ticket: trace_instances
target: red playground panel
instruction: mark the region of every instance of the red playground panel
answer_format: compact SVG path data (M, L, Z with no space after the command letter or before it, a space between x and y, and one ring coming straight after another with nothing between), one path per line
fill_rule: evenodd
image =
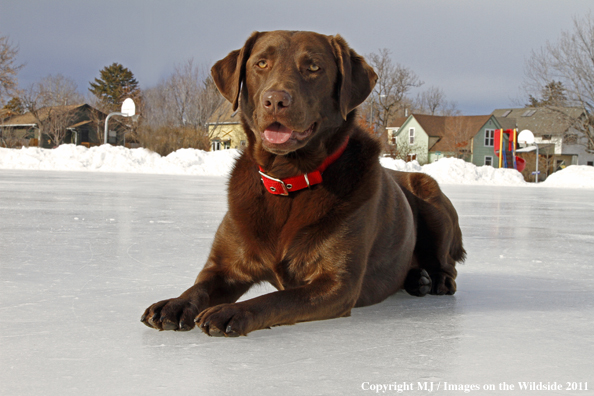
M495 130L494 141L494 151L499 160L499 168L514 168L520 172L524 170L526 164L524 159L516 156L517 129L511 129L505 130L499 129ZM504 134L508 135L507 144L505 141ZM502 154L500 157L500 150Z

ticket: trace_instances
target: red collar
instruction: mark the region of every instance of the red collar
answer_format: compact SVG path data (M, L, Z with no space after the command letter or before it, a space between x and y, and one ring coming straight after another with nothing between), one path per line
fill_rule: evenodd
M277 179L270 176L266 175L262 167L259 165L261 179L267 191L275 195L289 196L289 192L292 192L311 187L322 182L322 174L327 167L333 163L343 154L347 147L349 140L348 135L343 144L333 154L326 158L324 162L315 170L309 173L283 179Z

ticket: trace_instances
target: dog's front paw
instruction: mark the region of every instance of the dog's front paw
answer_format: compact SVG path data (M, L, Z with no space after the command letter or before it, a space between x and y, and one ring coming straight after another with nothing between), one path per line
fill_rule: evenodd
M194 319L200 312L199 307L194 303L188 299L182 298L175 298L171 299L165 300L156 303L147 308L141 318L142 322L149 327L161 330L172 330L187 331L192 329L195 325Z
M205 333L210 336L221 337L221 336L230 337L237 337L241 335L247 335L247 333L253 330L254 320L254 314L243 308L239 304L234 303L230 304L222 304L207 309L201 312L196 319L197 326Z

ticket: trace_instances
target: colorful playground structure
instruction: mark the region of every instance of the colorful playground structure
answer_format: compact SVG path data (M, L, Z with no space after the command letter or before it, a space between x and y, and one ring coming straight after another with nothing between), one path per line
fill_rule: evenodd
M494 151L499 160L499 168L512 168L517 170L520 172L525 169L525 159L516 156L517 136L518 134L517 129L509 129L505 130L501 129L496 129L494 135ZM506 140L504 135L507 135L507 143Z

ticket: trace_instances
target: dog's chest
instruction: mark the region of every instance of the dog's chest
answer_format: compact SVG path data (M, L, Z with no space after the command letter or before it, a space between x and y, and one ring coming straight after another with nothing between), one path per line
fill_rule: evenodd
M243 216L239 218L241 233L241 239L245 247L246 261L261 263L266 278L274 278L272 283L283 288L295 287L309 282L315 272L319 270L318 265L324 253L324 247L328 239L336 238L336 234L332 232L332 223L337 221L329 213L329 208L319 206L314 207L295 201L290 203L290 198L280 197L273 197L276 201L270 206L260 206L258 210L251 211L249 216L245 216L247 211L243 211Z

